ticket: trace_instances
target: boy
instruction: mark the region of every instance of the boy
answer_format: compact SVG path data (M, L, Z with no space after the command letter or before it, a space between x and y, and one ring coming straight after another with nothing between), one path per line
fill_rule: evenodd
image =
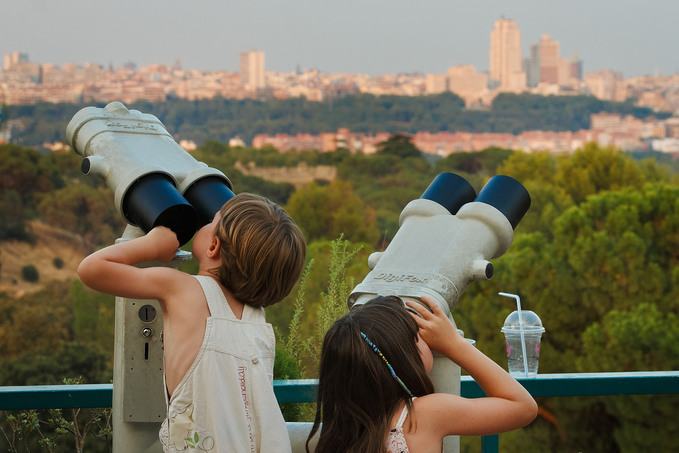
M179 245L175 233L164 227L156 227L143 237L109 246L85 258L78 268L78 275L86 285L98 291L126 298L158 300L163 314L164 371L168 408L167 417L160 431L164 452L182 451L190 447L215 452L249 452L290 451L290 443L286 427L275 398L272 385L275 339L272 327L265 322L263 307L279 302L288 294L299 277L305 264L306 247L302 233L285 211L265 198L242 192L227 201L211 222L200 229L193 239L192 253L199 265L198 275L193 276L168 267L138 268L136 264L152 261L168 262L173 259Z

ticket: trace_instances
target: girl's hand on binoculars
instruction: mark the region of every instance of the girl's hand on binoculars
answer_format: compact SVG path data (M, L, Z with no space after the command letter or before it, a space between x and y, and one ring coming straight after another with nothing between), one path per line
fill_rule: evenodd
M412 315L418 324L420 336L429 346L433 350L448 356L451 348L455 349L455 345L459 342L467 342L459 334L455 327L435 301L427 296L422 296L421 301L431 310L427 310L423 305L416 302L406 301L406 304L417 311L420 316Z

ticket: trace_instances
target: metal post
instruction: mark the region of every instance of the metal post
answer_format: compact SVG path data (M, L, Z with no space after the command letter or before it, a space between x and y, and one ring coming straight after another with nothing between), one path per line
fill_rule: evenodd
M166 414L163 377L163 352L161 338L163 327L161 311L158 301L131 299L117 297L115 303L115 331L112 415L113 437L113 453L157 453L162 451L158 433ZM128 226L123 235L117 242L129 240L142 234L141 230L135 227ZM175 267L181 262L190 258L192 254L179 250L174 260L166 265Z

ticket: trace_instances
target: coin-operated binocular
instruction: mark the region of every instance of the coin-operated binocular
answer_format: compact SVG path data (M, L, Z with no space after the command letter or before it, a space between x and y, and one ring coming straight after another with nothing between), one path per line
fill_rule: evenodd
M138 226L147 234L154 226L167 226L175 232L181 246L189 241L199 227L210 222L215 214L227 200L234 196L230 180L220 171L199 162L178 145L157 117L134 110L128 110L121 102L111 102L105 108L87 107L76 113L67 126L66 133L68 142L77 153L84 157L82 164L82 173L102 175L114 194L116 209L130 225Z
M530 206L530 195L516 179L501 175L491 178L477 196L471 185L460 176L450 173L442 173L435 178L420 198L410 202L400 214L399 230L384 252L373 253L368 260L370 271L363 281L355 287L348 299L349 306L364 303L378 295L396 295L402 298L417 301L425 294L433 299L454 323L451 311L470 282L491 279L494 267L488 260L499 257L507 251L513 239L513 231ZM460 394L460 368L446 357L436 354L430 376L437 392ZM449 453L459 452L459 436L449 436L444 441L444 452Z
M488 260L499 257L507 251L513 239L513 231L530 206L530 196L524 187L516 180L507 176L497 175L490 179L477 196L471 185L464 178L452 173L442 173L436 177L420 198L412 201L404 209L399 218L400 227L392 241L384 252L373 253L367 261L371 271L349 296L349 305L361 304L378 295L397 295L404 298L418 300L423 294L433 298L445 312L450 312L470 282L490 279L493 274L493 265Z
M102 176L114 194L115 208L129 224L120 240L128 240L148 232L156 226L167 226L175 232L180 245L187 243L199 227L210 222L226 201L233 197L232 184L223 173L198 161L177 144L157 117L134 110L128 110L121 102L112 102L104 108L87 107L76 113L67 126L66 133L68 141L77 154L83 157L82 172ZM129 299L117 296L115 306L115 331L112 415L114 453L135 452L150 453L162 450L157 433L166 413L163 378L162 323L161 308L158 301ZM168 266L174 266L192 254L179 250L175 258Z

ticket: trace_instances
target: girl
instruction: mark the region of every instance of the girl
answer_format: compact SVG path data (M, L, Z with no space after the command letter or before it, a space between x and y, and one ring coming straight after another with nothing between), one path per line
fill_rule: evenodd
M409 301L405 303L396 296L378 296L364 305L356 307L334 323L325 336L322 348L316 418L305 447L309 453L311 439L321 427L316 452L401 453L441 452L443 437L450 435L489 435L520 428L530 423L537 416L537 406L533 398L516 380L457 333L456 328L432 299L423 295L422 300L429 310L421 304ZM433 385L427 374L433 365L432 350L443 354L470 374L488 396L484 398L468 399L456 395L434 392Z

